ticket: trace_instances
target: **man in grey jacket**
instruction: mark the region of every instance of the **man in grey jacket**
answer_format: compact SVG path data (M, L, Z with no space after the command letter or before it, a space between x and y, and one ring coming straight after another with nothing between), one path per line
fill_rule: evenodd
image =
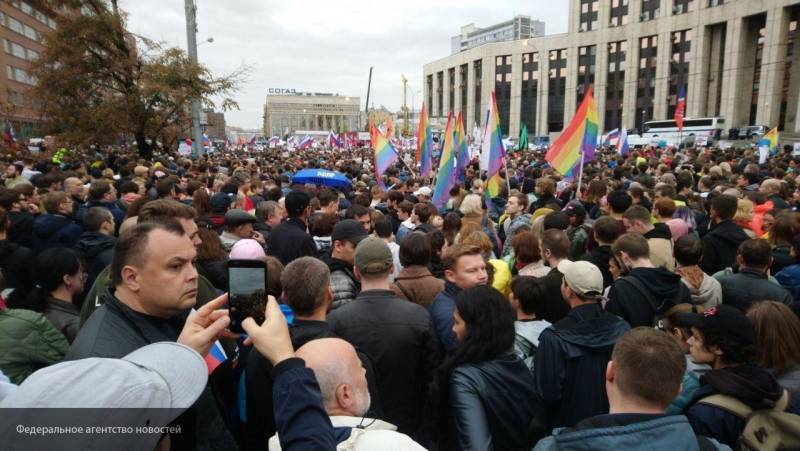
M680 393L683 374L686 366L684 355L677 343L667 335L652 328L640 327L627 332L617 342L605 372L605 382L610 406L609 413L588 418L580 422L574 428L555 429L553 435L542 440L535 447L534 451L591 449L599 450L638 449L644 447L650 450L727 450L731 449L709 438L695 435L686 417L682 415L666 415L665 410L672 400Z

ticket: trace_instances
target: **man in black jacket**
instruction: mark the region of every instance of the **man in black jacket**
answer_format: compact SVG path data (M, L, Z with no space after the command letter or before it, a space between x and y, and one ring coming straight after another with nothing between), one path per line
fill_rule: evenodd
M357 247L355 254L355 271L362 283L362 290L355 300L332 312L328 318L331 328L336 334L367 354L373 362L378 376L377 385L384 411L385 420L397 426L399 431L408 434L416 432L422 423L424 402L432 375L439 362L439 346L430 318L424 307L398 298L390 288L389 277L393 270L392 254L386 243L381 239L372 237L363 240Z
M7 233L9 226L9 222L6 210L0 209L0 273L2 273L4 290L10 290L10 293L6 293L4 297L11 305L21 305L25 300L29 292L33 287L32 273L33 269L33 254L30 249L12 242L7 239Z
M539 338L539 345L534 362L534 373L537 392L548 407L547 419L550 427L574 426L578 422L589 417L608 412L609 405L605 387L605 371L615 343L629 328L628 324L618 317L604 311L598 302L603 290L603 279L599 269L591 263L583 261L575 262L564 260L557 267L563 275L561 292L562 298L571 308L567 316L542 332Z
M113 235L115 228L114 218L109 210L101 207L89 208L84 216L83 226L85 230L75 247L83 260L84 270L88 275L85 287L91 287L101 271L107 267L112 261L116 239Z
M196 253L195 247L180 223L174 220L163 220L157 223L145 223L137 225L121 237L117 244L111 268L111 288L105 292L105 302L97 309L83 326L64 359L71 360L94 357L120 358L137 349L152 343L177 340L197 299L197 287L198 275L193 263ZM229 449L236 446L225 424L210 390L206 389L192 409L177 420L183 432L172 441L173 449L195 449L199 443ZM225 295L209 303L211 310L222 308L226 299ZM229 321L224 320L223 328Z
M671 272L662 267L656 268L651 261L648 241L640 233L630 232L619 237L612 246L612 252L623 272L624 276L617 279L613 284L608 294L608 302L605 307L606 310L619 316L629 323L631 327L647 326L652 327L657 316L663 313L675 304L691 302L691 295L686 285L682 283L680 275Z
M734 307L745 313L754 302L771 300L791 305L793 301L792 295L785 288L769 280L768 271L772 263L772 252L769 242L763 239L747 239L739 247L736 259L739 269L737 273L723 274L716 277L721 286L723 303Z
M609 269L609 262L613 255L611 251L611 247L615 240L620 236L621 232L618 221L609 216L602 216L595 221L592 228L592 235L598 245L580 259L590 262L599 268L603 276L603 281L604 289L608 287L613 283L613 279Z
M324 263L314 257L301 257L286 266L281 275L281 282L284 300L292 309L295 316L289 330L293 347L297 349L310 341L315 339L337 337L325 319L334 297L330 287L330 272ZM247 422L243 439L245 450L267 450L267 441L276 431L272 400L273 384L272 372L273 367L265 357L257 352L250 352L247 356L245 366ZM380 402L375 373L370 359L362 352L357 352L365 370L372 403L370 407L371 414L379 417L381 413Z
M703 237L703 258L699 265L706 274L713 275L717 272L733 266L738 246L748 238L741 227L732 222L737 210L737 198L729 195L718 195L711 200L710 216L711 220L710 231Z
M318 253L312 237L307 231L308 218L310 214L310 198L306 192L292 191L285 198L285 206L288 216L288 220L273 228L270 237L267 248L268 254L276 257L285 265L297 258L305 256L317 257Z

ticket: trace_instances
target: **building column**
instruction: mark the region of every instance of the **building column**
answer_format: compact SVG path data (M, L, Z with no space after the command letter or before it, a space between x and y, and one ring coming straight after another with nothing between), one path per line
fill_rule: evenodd
M605 116L607 92L608 70L608 41L602 40L596 44L595 76L594 77L594 94L596 106L598 114L598 125L599 133L603 133L605 129ZM606 3L602 1L601 5Z
M759 85L758 109L755 123L771 126L777 126L779 119L783 80L785 66L784 62L787 55L787 43L790 15L784 7L771 9L767 12L766 27L766 35L762 55L762 60Z
M547 114L549 98L548 94L549 88L549 51L543 48L539 53L539 78L537 94L537 124L535 132L537 136L549 135Z
M433 80L432 85L432 94L431 98L433 103L429 106L429 117L440 117L438 114L440 110L439 104L438 85L438 74L441 72L437 70L433 72L432 77ZM443 101L445 96L442 96Z
M705 111L706 100L708 97L708 86L707 81L709 77L709 54L710 46L708 42L705 25L703 23L692 29L693 36L691 44L692 58L689 65L689 77L687 91L687 107L686 116L691 117L702 117L707 115Z
M515 53L511 55L512 61L512 73L510 91L511 89L509 112L509 128L508 132L509 137L518 137L520 130L521 98L522 76L522 53Z
M564 128L566 128L576 112L577 107L576 103L578 99L577 92L577 85L579 46L568 46L566 50L567 56L565 92L564 100L565 104L564 113Z
M800 61L793 60L792 64L787 105L787 108L785 124L785 131L794 132L800 131ZM798 39L796 35L795 41L796 43Z
M472 132L472 128L476 122L480 122L478 118L476 121L474 110L475 96L475 83L476 85L474 66L473 67L474 61L469 61L467 64L467 110L464 114L466 126L470 133Z
M746 61L749 53L746 48L749 44L745 19L737 18L728 21L726 26L725 53L722 83L722 95L720 111L720 115L725 117L729 128L741 126L749 115L750 86L746 85L745 80L747 72L752 79L753 66L751 61Z
M660 120L667 119L667 97L669 90L669 78L670 62L672 58L671 37L671 32L658 33L656 68L656 82L654 94L653 105L654 110L652 120Z
M494 91L495 85L496 61L494 56L490 56L482 58L482 75L481 98L481 113L484 117L487 110L491 101L492 92ZM483 124L484 128L487 124Z
M638 83L639 51L639 47L640 43L638 38L627 39L627 47L625 63L625 71L623 101L623 109L621 121L622 127L629 128L635 127L637 90ZM633 2L628 5L632 5L638 2Z

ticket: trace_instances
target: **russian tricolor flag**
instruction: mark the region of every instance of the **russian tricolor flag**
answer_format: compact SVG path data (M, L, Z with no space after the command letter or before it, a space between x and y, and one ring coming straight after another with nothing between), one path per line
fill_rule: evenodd
M622 156L626 156L628 154L629 148L627 133L626 128L622 128L622 130L619 136L617 147L618 150Z
M619 138L620 134L620 132L618 128L616 128L612 130L606 135L604 142L609 145L614 145Z
M306 149L311 147L313 143L313 139L310 136L306 135L301 141L299 144L299 148L302 149Z
M205 359L208 369L208 374L213 373L216 368L224 362L227 358L226 354L219 341L217 340L212 346L207 354L204 359Z

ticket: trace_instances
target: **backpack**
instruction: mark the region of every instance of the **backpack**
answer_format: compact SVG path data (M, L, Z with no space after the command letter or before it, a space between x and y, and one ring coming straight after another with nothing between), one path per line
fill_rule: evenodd
M658 326L659 321L664 313L677 303L672 299L657 300L651 291L640 281L634 276L629 275L620 277L618 280L622 280L636 289L643 297L651 307L654 313L654 321L653 326Z
M701 399L699 403L714 406L725 410L745 420L745 426L735 448L742 451L747 450L772 451L783 450L795 450L800 449L800 415L795 414L785 411L788 406L790 395L785 389L781 397L772 408L758 410L754 410L734 397L720 394L712 395Z

